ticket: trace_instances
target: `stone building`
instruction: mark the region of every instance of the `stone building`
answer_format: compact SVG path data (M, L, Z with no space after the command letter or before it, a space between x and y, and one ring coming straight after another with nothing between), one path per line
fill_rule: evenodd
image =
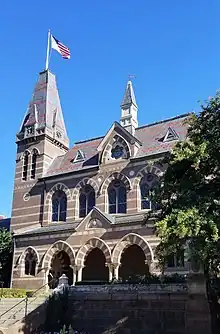
M153 218L146 219L149 210L157 211L157 205L151 201L152 190L166 169L159 161L166 152L170 151L177 141L185 138L188 129L184 123L187 114L143 126L138 127L138 109L131 81L128 81L120 107L121 111L120 122L115 121L104 136L77 142L70 148L59 97L55 75L48 71L40 72L29 106L17 135L17 150L11 228L15 233L15 244L13 265L12 286L35 289L50 281L51 277L58 277L63 273L67 274L71 284L80 281L107 281L115 277L125 279L132 275L142 275L150 272L154 273L158 272L155 250L159 240L155 235ZM167 272L188 272L187 263L182 256L174 256L167 267Z

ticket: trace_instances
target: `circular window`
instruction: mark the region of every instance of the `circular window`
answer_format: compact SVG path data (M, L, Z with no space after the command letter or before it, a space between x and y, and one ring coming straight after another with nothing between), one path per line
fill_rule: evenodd
M124 153L124 148L122 146L116 145L113 149L112 147L111 153L111 157L115 159L118 159L122 157Z

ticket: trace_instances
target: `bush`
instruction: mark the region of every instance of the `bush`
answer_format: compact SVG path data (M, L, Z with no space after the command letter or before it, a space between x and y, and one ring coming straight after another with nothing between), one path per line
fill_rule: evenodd
M30 290L14 288L2 288L4 289L0 289L0 298L25 298L27 295L27 293L29 297L30 296L32 291Z

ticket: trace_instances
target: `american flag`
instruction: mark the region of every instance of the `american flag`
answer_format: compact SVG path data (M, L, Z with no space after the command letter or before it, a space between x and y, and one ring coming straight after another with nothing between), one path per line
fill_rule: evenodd
M53 36L51 34L51 48L55 49L57 51L61 54L64 59L70 59L70 49L66 46L63 44Z

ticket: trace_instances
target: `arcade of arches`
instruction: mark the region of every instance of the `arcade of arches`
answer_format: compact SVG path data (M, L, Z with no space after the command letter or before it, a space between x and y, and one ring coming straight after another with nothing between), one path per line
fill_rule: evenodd
M114 276L116 279L120 278L124 281L132 277L145 275L149 273L149 266L147 262L146 256L142 248L136 244L131 244L125 247L120 256L120 265L114 265L111 263L107 263L105 255L101 249L97 247L93 248L87 253L84 255L83 266L76 266L73 268L68 254L63 250L56 252L51 261L51 267L48 278L50 288L54 288L58 282L58 278L64 273L69 279L69 284L71 285L78 281L90 282L93 281L100 281L105 282L111 280ZM78 275L75 275L77 271Z

